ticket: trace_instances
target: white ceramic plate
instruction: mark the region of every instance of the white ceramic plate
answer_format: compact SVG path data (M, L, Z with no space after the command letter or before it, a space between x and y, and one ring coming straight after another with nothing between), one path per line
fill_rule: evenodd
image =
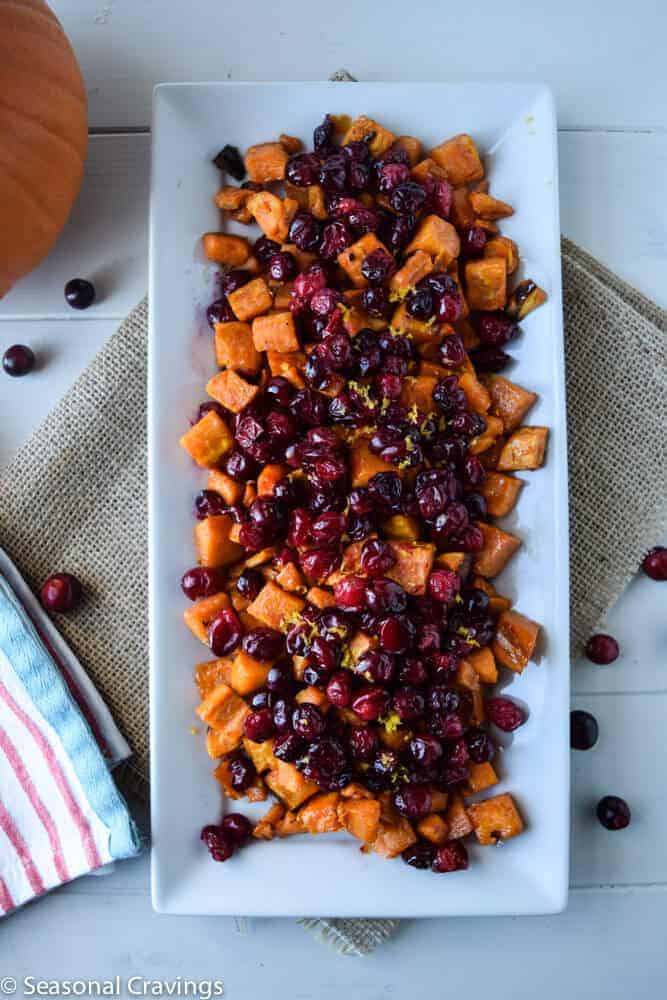
M560 272L556 129L552 96L546 87L527 84L362 84L320 83L262 84L161 85L155 90L151 205L149 426L153 904L161 912L196 914L387 916L539 914L561 911L567 900L569 827L569 744L568 561L566 438ZM515 795L528 827L523 835L497 848L471 846L470 870L441 877L360 852L358 843L343 833L254 844L225 865L211 863L198 838L201 826L220 817L220 795L204 745L204 733L191 734L197 700L191 669L207 653L181 623L185 600L178 585L183 571L193 563L192 500L205 481L177 442L205 394L204 384L214 371L214 357L203 309L212 296L212 276L201 255L199 235L220 225L212 197L221 178L210 160L225 142L244 148L286 132L308 140L325 112L372 115L396 132L418 136L427 148L460 131L471 132L485 155L493 193L515 205L516 213L501 228L519 243L522 259L521 276L532 276L549 294L549 302L525 320L523 335L512 346L511 377L540 394L529 420L552 428L545 468L528 474L517 510L506 520L525 542L501 579L499 589L514 599L519 609L545 626L537 660L521 676L511 678L511 693L529 707L530 719L507 744L500 760L501 786Z

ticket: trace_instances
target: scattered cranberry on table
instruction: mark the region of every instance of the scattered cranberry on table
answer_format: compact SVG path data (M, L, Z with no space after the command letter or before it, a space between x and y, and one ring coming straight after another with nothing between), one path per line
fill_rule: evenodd
M631 812L627 803L620 797L613 795L606 795L598 803L596 809L596 814L599 821L605 828L612 831L622 829L628 826L631 820Z
M584 751L592 748L597 742L599 734L599 727L596 719L591 713L581 710L572 710L570 717L570 744L572 749Z
M667 548L662 546L657 546L648 552L642 563L642 568L646 575L656 581L663 581L667 580Z
M464 844L459 841L455 840L444 844L437 849L431 866L433 871L437 873L446 873L459 870L467 870L469 863L468 853Z
M585 647L585 655L590 661L599 665L607 665L615 661L619 654L619 647L617 642L612 636L604 634L598 634L591 637L588 641Z
M62 613L72 611L79 603L82 596L82 587L80 581L74 576L68 573L59 573L48 578L43 585L41 591L41 603L47 610Z
M90 281L80 278L74 278L67 282L64 289L65 298L69 306L78 310L84 310L91 306L95 299L96 295L95 287Z
M3 368L6 374L12 377L20 377L26 375L34 368L36 359L32 350L28 347L24 345L13 345L7 349L3 356Z

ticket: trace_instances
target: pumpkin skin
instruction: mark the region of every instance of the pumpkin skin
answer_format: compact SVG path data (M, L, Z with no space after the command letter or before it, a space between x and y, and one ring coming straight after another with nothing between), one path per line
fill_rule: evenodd
M64 226L82 181L87 141L87 100L82 76L72 49L57 18L43 0L1 0L0 5L0 298L8 291L16 280L34 268L51 249Z

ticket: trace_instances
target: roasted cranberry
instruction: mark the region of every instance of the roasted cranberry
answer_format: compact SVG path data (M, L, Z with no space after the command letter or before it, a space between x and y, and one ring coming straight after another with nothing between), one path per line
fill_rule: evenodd
M242 645L244 652L255 659L265 662L277 659L283 653L283 636L279 631L265 626L259 626L244 635Z
M35 356L32 350L28 347L24 345L13 345L4 352L3 359L3 368L6 374L13 377L20 377L29 373L33 368L35 364Z
M443 603L448 603L452 601L460 591L461 583L460 577L454 571L445 569L439 569L432 572L428 580L428 588L429 592L434 599Z
M201 832L200 839L205 843L211 857L215 862L223 862L229 859L234 853L234 842L231 836L221 826L215 825L208 825L203 828Z
M300 153L290 157L286 165L285 172L285 176L287 181L297 187L307 187L317 183L320 165L320 160L314 154L304 153Z
M416 629L413 623L405 615L395 615L385 619L380 623L379 634L380 643L384 649L394 654L404 653L413 643Z
M207 322L212 330L217 323L223 323L236 321L236 317L226 297L223 296L210 304L207 309Z
M591 713L581 710L573 710L570 715L570 748L583 751L591 749L597 742L599 734L599 727L596 719Z
M518 334L520 328L502 312L484 312L479 314L478 325L478 334L483 344L489 347L502 348Z
M439 407L446 416L450 416L463 410L466 405L466 397L459 385L457 376L448 376L438 382L433 392L433 398Z
M372 759L377 750L378 742L377 736L369 729L360 727L352 729L349 734L349 744L350 752L355 759L362 761L368 761Z
M367 722L376 720L387 711L389 700L389 695L382 687L369 687L352 701L351 706L352 710L362 719Z
M439 544L448 545L451 539L457 538L457 547L461 547L458 542L469 523L469 516L466 508L462 503L450 502L443 513L439 514L433 523L432 535Z
M524 711L516 702L504 697L494 697L486 701L486 712L489 720L504 732L510 732L515 730L526 722L526 715Z
M426 766L434 763L442 756L442 746L439 740L433 736L427 735L419 735L411 739L408 745L408 749L411 756L418 763Z
M400 585L389 579L380 578L372 581L368 585L366 591L366 598L368 609L375 614L401 614L407 607L407 594Z
M243 734L250 740L254 742L264 742L272 736L275 730L271 708L265 707L252 712L245 718L243 725Z
M408 211L400 214L389 223L389 230L384 240L396 252L402 250L410 240L416 227L417 220L415 214Z
M242 633L242 627L237 614L232 608L227 608L218 613L211 622L208 629L208 637L209 645L214 655L220 657L224 656L236 648L241 639Z
M289 544L293 548L300 549L311 544L311 518L307 511L302 508L294 508L290 514L289 527L287 539Z
M82 595L82 589L80 581L70 573L59 573L49 577L42 586L40 596L42 605L49 611L60 612L68 612L74 609L80 602Z
M386 193L390 192L400 184L407 182L410 177L410 169L407 163L384 163L378 171L378 187L379 191Z
M368 649L360 656L355 665L355 672L375 684L386 685L392 680L395 670L395 662L392 655L379 649Z
M381 472L372 476L368 484L368 491L384 512L388 513L399 510L403 489L400 477L395 472Z
M484 535L478 525L468 525L460 534L457 539L457 547L460 551L473 553L481 551L485 543Z
M270 706L272 710L272 717L274 726L277 732L282 733L290 730L293 710L293 703L283 697L276 697L274 704ZM289 690L291 686L291 672L285 689ZM277 693L271 692L275 695Z
M585 654L588 659L593 662L600 665L607 665L616 660L619 654L619 647L617 642L612 636L604 634L598 634L591 637L588 641L585 647Z
M449 841L437 848L432 864L432 870L437 873L445 873L460 870L464 870L468 868L469 862L467 850L461 841L455 840Z
M305 747L305 743L302 738L293 733L286 732L278 736L275 741L273 748L273 754L280 760L293 763L304 753Z
M292 717L292 727L295 733L307 740L314 740L324 732L325 726L325 721L323 715L316 706L309 703L305 703L297 706L294 710Z
M239 754L229 760L229 770L232 788L237 792L242 793L252 784L256 777L256 770L251 760L243 754Z
M469 225L464 227L460 234L461 238L461 256L466 259L472 259L482 256L487 240L487 235L485 230L477 226Z
M389 543L378 539L370 539L364 543L361 553L360 562L362 572L371 577L383 576L396 564L396 557Z
M295 244L297 248L303 251L311 251L317 249L321 238L321 225L313 216L305 212L299 212L293 219L289 229L289 241ZM295 294L299 294L295 288Z
M408 181L400 184L392 190L390 197L391 206L399 215L403 213L418 213L426 198L426 192L420 184L412 181Z
M439 359L441 364L446 367L458 367L463 364L466 354L462 338L457 332L445 337L439 347Z
M266 686L271 692L284 694L290 692L293 686L293 678L291 662L284 662L279 662L272 666L267 675L266 682Z
M495 745L487 733L480 729L475 728L468 731L465 738L468 751L470 758L476 763L484 763L492 760L495 754Z
M409 315L416 319L423 321L429 320L434 314L436 305L434 298L431 291L428 287L421 287L409 292L405 301L406 309Z
M195 422L197 422L203 418L208 413L212 411L216 413L221 419L225 419L229 415L222 405L215 401L210 400L199 405Z
M498 372L502 370L510 363L511 359L510 355L498 348L492 347L487 347L471 351L470 358L478 372Z
M428 679L428 674L422 659L408 658L401 665L398 676L401 683L406 685L415 686L422 686L426 684Z
M398 714L402 722L412 722L420 718L424 713L425 704L423 694L416 689L411 687L404 687L399 689L394 693L392 705L394 709Z
M302 568L307 577L320 582L324 580L336 569L340 562L340 554L336 549L323 547L311 550L303 554L300 559Z
M323 227L319 251L320 256L325 260L333 260L349 246L353 242L353 238L345 222L341 220L338 220L327 224Z
M310 780L315 781L322 789L334 789L342 787L350 781L350 775L345 770L347 766L347 759L341 743L334 737L326 736L315 740L309 746L302 767L303 775Z
M248 456L237 450L234 450L230 452L225 461L224 468L225 473L238 482L245 482L253 478L256 472L256 467L254 461Z
M275 376L268 380L264 388L264 395L273 403L285 408L289 407L294 398L295 390L291 383L285 378L281 376Z
M437 178L431 175L427 175L423 182L423 185L427 194L427 208L442 218L449 219L453 197L453 188L446 180Z
M220 825L225 833L236 846L241 846L249 840L252 832L252 825L248 818L242 814L238 813L230 813L223 818Z
M450 712L460 712L465 716L469 715L471 704L469 696L466 692L451 686L445 686L435 685L429 688L428 695L428 699L429 707L435 710Z
M219 568L198 566L187 571L183 576L181 582L181 587L185 595L192 601L218 594L223 590L226 579L225 573Z
M251 279L251 274L247 271L239 269L232 269L221 276L220 281L220 288L224 295L226 296L248 283Z
M341 152L336 152L329 156L320 167L319 176L319 182L326 191L334 192L344 190L346 184L347 176L348 161L345 155Z
M290 412L298 419L302 421L308 426L316 426L322 423L326 416L326 405L321 396L309 389L302 389L297 392L290 405Z
M374 231L378 228L379 222L379 218L377 212L360 204L348 213L347 218L348 223L355 231L359 235ZM357 168L354 168L355 180L360 179Z
M298 267L295 257L287 251L279 251L270 258L268 264L268 270L270 277L276 281L281 282L288 281L295 277L298 271Z
M361 306L370 316L381 318L388 318L391 308L391 304L387 293L385 289L380 287L371 287L364 290L361 297Z
M96 296L96 292L92 283L85 279L75 278L68 281L64 288L65 299L70 307L79 310L87 309L94 301Z
M214 490L200 490L196 496L194 505L196 518L200 520L226 513L227 505L221 495Z
M667 548L659 546L649 551L642 561L642 570L652 579L658 581L663 581L667 580Z
M313 130L313 145L316 150L320 150L331 145L334 132L334 122L330 115L326 114L320 124Z
M351 679L349 673L345 671L337 671L330 679L326 688L326 693L329 700L335 707L347 707L350 703L352 696L352 690Z
M420 840L404 850L401 855L402 860L407 864L417 869L423 870L431 868L435 853L436 848L429 842L424 840Z
M255 241L253 248L253 254L261 263L266 264L274 254L280 252L281 248L280 244L275 241L271 240L267 236L262 236Z
M394 259L383 248L378 248L366 256L362 262L361 267L361 273L371 285L381 285L387 281L397 268Z
M348 576L334 585L334 595L336 602L339 606L353 611L360 610L364 607L366 600L366 582L365 578L358 576Z
M394 797L394 803L397 809L404 815L410 819L416 820L421 818L427 814L431 809L432 801L432 796L430 790L426 787L422 785L412 784L404 784Z
M598 803L596 809L596 814L599 821L605 828L612 831L622 829L628 826L631 820L631 812L627 803L620 797L613 795L606 795Z

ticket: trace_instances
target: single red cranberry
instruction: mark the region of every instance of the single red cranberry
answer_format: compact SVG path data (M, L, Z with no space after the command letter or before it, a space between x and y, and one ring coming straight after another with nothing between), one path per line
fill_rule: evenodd
M376 684L386 685L392 680L395 669L395 661L393 656L381 649L369 649L360 656L355 665L355 673Z
M301 566L307 577L319 582L324 581L338 566L340 562L340 552L336 549L323 547L321 548L313 549L308 552L301 555L300 560Z
M251 657L264 662L275 660L283 653L283 636L278 630L265 626L258 626L243 636L242 645L243 650Z
M393 696L393 707L399 716L402 722L413 722L422 717L425 709L425 702L423 694L417 689L405 686L396 690Z
M397 615L386 618L380 623L379 636L381 646L390 653L397 654L406 652L413 642L415 635L415 627L411 620L404 615Z
M271 707L274 726L279 733L284 733L290 730L293 707L292 702L283 697L278 697ZM273 692L268 696L275 697L277 693Z
M350 704L352 697L352 687L350 675L347 671L338 671L329 679L326 689L326 693L327 697L332 704L337 707L346 707Z
M390 199L391 205L395 212L400 213L418 213L426 198L426 192L421 185L413 181L406 181L393 189L390 195Z
M265 580L261 573L255 569L247 569L237 578L236 585L237 591L244 597L251 601L255 599L264 586Z
M271 709L267 707L251 712L245 719L243 725L243 734L250 740L254 742L264 742L272 736L275 728Z
M394 797L394 804L399 811L408 818L414 820L419 819L426 815L431 809L432 803L432 794L428 787L422 785L412 784L404 784Z
M214 329L217 323L223 323L236 321L236 317L225 295L209 304L206 314L208 324L211 329Z
M293 399L295 394L295 390L291 383L285 378L281 376L275 376L268 380L264 388L264 395L277 405L288 408Z
M234 853L234 842L228 832L224 831L222 826L214 825L208 825L203 828L201 832L200 839L205 843L211 857L215 862L223 862L229 859Z
M227 419L228 413L222 405L215 401L210 400L203 403L199 406L195 420L195 423L202 419L208 413L212 411L216 413L221 419Z
M487 235L485 230L480 227L468 225L461 232L461 256L467 259L477 258L482 256L487 240Z
M241 793L247 789L253 782L256 779L257 773L253 763L245 754L240 754L231 758L229 762L229 768L232 788L237 792Z
M510 732L515 730L525 723L526 719L526 715L524 711L516 702L504 697L495 697L486 700L486 713L490 721L500 729L505 732Z
M288 281L295 277L298 272L298 267L295 257L287 251L279 251L270 258L268 264L268 270L270 277L276 281L281 282Z
M336 737L326 736L312 741L302 762L298 764L306 778L315 782L322 788L326 790L340 789L349 783L351 776L347 768L347 759L342 744Z
M334 512L324 512L314 519L311 524L311 535L313 542L319 545L329 546L336 545L340 540L345 530L345 517L341 514Z
M253 254L261 263L266 264L273 255L279 252L281 248L280 244L272 240L265 236L260 236L255 242L253 246Z
M35 356L32 350L28 347L24 345L13 345L3 354L3 368L6 374L13 377L20 377L26 375L34 368L35 362Z
M466 354L464 344L461 337L457 332L445 337L439 347L439 357L441 364L447 367L458 367L463 364Z
M223 591L226 577L222 569L211 567L205 567L197 566L187 571L182 577L181 586L184 593L191 601L212 596Z
M276 663L268 672L266 680L266 686L268 690L272 692L285 694L290 692L293 687L293 674L291 661L287 660Z
M361 267L361 272L364 278L372 285L378 286L384 284L389 279L396 269L396 264L392 256L383 249L378 248L366 256L362 262Z
M315 739L323 733L326 725L324 717L320 711L316 706L309 703L305 703L295 707L292 717L292 727L295 733L307 740L311 741Z
M468 852L462 842L455 840L445 843L436 850L432 865L432 870L437 873L445 873L454 871L467 869L469 864Z
M625 828L629 825L631 818L631 812L629 807L623 799L614 795L606 795L597 803L596 812L599 821L607 830L617 830Z
M570 744L572 749L584 751L590 749L596 744L599 734L599 727L596 719L591 713L581 710L573 710L570 715Z
M226 655L234 649L240 642L243 630L236 611L230 607L222 610L210 623L208 633L209 645L215 656L221 657Z
M389 704L389 695L384 688L378 687L370 687L360 694L352 701L351 708L360 718L367 722L376 720L386 712Z
M317 183L318 176L320 165L320 161L318 157L311 153L302 153L291 156L286 165L285 174L287 181L297 187L308 187Z
M368 610L375 614L400 614L407 609L407 595L404 589L397 583L389 579L381 578L370 581L366 589L366 599Z
M412 758L418 763L425 766L433 764L441 757L443 751L441 742L433 736L424 734L412 738L409 743L408 750Z
M298 212L290 225L289 234L289 241L295 244L301 251L311 251L316 250L319 244L321 235L321 224L310 214L306 212ZM304 284L298 285L299 279L304 275L300 275L296 280L293 294L297 302L300 298L305 297L301 289Z
M396 564L396 557L390 544L380 539L370 539L363 544L360 560L362 572L371 577L383 576Z
M70 573L60 573L50 576L44 583L41 590L41 603L48 611L63 612L68 612L74 609L80 602L82 595L82 589L80 581Z
M218 516L227 512L227 505L223 497L217 492L212 490L204 489L197 493L194 504L195 515L198 520L203 520L209 517Z
M502 370L510 363L511 359L510 355L498 348L494 347L486 347L474 350L470 354L470 358L478 372L498 372Z
M371 760L377 751L378 745L378 739L376 734L367 728L358 727L351 730L348 739L350 752L353 757L361 761L367 761Z
M501 312L481 312L478 318L478 332L480 339L484 345L495 348L502 348L519 333L519 328L511 319Z
M95 289L92 283L86 279L76 278L68 281L65 286L64 290L65 298L70 307L79 310L87 309L94 302L96 295Z
M440 603L449 603L454 600L461 588L461 580L457 573L451 570L443 569L438 569L431 573L428 580L428 589L431 596Z
M249 271L238 269L233 269L220 276L220 288L223 294L227 296L233 292L247 284L252 279Z
M658 581L663 581L667 580L667 547L658 546L649 551L642 561L642 568L646 574L652 579Z
M334 595L336 602L339 607L348 609L354 611L362 610L366 602L366 582L365 578L355 575L346 577L334 585Z
M420 840L403 851L401 855L403 861L414 868L423 870L431 868L435 853L435 849L434 845L424 840Z
M487 732L477 728L468 730L465 737L467 750L470 758L476 763L483 763L491 761L495 755L495 746Z
M405 306L409 315L418 320L422 321L426 321L430 319L434 316L436 308L436 301L431 290L427 287L419 287L408 293L405 302Z
M389 297L385 289L379 286L371 286L363 291L361 298L361 304L363 309L373 317L382 318L388 318L391 307ZM361 371L361 375L369 373Z
M403 380L400 375L385 371L376 377L376 386L378 394L385 399L391 400L395 400L399 399L402 391ZM377 451L381 451L385 444L379 437L380 447ZM378 428L376 435L381 433L382 429ZM399 435L399 440L403 442L403 437ZM390 441L385 442L388 445Z
M273 748L273 754L280 760L293 763L305 752L306 745L303 739L294 733L288 732L284 732L276 738Z
M249 840L252 832L252 824L245 815L238 813L230 813L223 818L220 825L223 830L231 840L234 845L241 846Z
M619 647L617 642L612 636L604 634L596 634L590 638L585 647L585 655L591 661L599 665L607 665L616 660L619 654Z

